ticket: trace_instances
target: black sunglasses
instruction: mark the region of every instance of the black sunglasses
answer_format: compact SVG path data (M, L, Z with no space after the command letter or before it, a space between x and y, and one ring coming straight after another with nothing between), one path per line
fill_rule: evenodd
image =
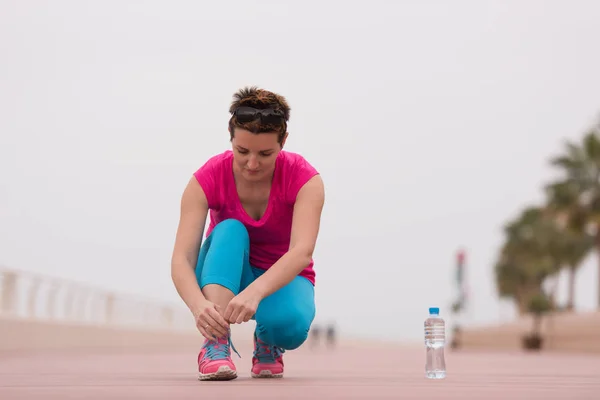
M238 122L243 123L250 122L260 118L262 124L281 124L285 122L285 117L282 111L270 108L268 109L258 109L251 107L243 106L236 109L233 114L234 114Z

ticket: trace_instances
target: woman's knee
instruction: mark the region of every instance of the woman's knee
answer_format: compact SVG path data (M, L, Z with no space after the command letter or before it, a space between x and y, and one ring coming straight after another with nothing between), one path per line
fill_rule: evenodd
M245 241L249 241L249 235L247 230L243 223L238 220L234 219L226 219L217 224L213 229L211 233L212 239L213 240L236 238Z
M245 227L241 222L234 219L227 219L217 224L200 250L196 267L196 278L201 289L210 284L218 284L229 289L235 294L239 292L249 251L249 238L248 233Z
M297 309L288 311L279 315L270 314L257 321L258 327L257 332L261 340L272 345L288 350L292 350L298 348L306 341L312 320L312 316L305 315L308 314Z

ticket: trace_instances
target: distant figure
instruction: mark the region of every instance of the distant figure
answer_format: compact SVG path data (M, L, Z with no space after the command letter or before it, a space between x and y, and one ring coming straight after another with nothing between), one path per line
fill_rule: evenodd
M334 324L330 324L327 328L326 333L327 344L329 348L334 348L336 344L336 330Z
M310 342L311 348L316 348L319 344L321 334L321 330L320 326L315 324L311 329L310 332L311 338Z
M450 348L452 349L456 349L460 348L460 339L461 329L458 325L453 328L453 335L452 339L450 343Z
M301 154L284 150L288 134L289 105L282 95L254 87L246 87L234 94L227 123L230 148L208 158L189 178L180 203L180 214L171 263L171 276L177 291L194 316L196 327L205 339L198 356L198 380L228 380L237 378L237 370L231 357L232 343L230 324L242 324L252 319L257 321L253 336L254 349L250 374L253 378L281 378L284 373L283 352L299 348L306 341L315 313L315 276L312 256L317 240L319 224L324 203L324 185L319 173ZM205 150L212 139L207 121L199 141L208 140L201 147ZM209 227L203 231L208 218ZM206 109L199 112L208 116Z

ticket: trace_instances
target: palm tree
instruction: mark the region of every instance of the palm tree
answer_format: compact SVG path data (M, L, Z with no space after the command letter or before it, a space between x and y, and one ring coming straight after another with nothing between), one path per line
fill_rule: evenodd
M498 262L495 267L496 281L499 294L501 298L512 298L515 302L519 315L524 315L528 313L528 308L529 300L537 293L541 290L541 275L535 272L535 268L530 268L525 264L519 261L516 256L502 254Z
M574 281L575 271L591 248L595 248L598 258L598 307L600 307L600 121L584 136L581 146L569 141L565 143L565 154L551 159L551 165L559 168L562 174L559 180L546 186L549 202L549 209L562 220L571 233L576 236L580 236L581 242L575 245L568 252L568 265L572 272L570 280ZM593 239L590 247L589 239L590 235ZM579 239L573 239L576 243ZM573 287L574 282L570 282Z
M529 312L531 299L543 291L542 285L547 278L553 276L559 271L561 266L560 249L557 245L560 239L560 232L559 227L555 220L548 215L544 209L536 207L529 207L522 212L517 219L507 224L504 229L505 241L495 268L497 288L501 297L509 297L514 299L521 315Z

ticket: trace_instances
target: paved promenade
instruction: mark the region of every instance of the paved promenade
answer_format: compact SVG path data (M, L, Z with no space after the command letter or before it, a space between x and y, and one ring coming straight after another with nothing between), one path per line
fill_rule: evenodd
M440 381L425 380L423 373L424 355L422 348L367 348L348 345L332 351L304 349L286 353L286 376L279 380L258 380L250 378L251 349L248 343L235 344L243 358L233 357L239 372L237 380L226 382L201 382L196 379L196 348L111 351L88 350L52 351L33 353L0 353L0 400L32 399L195 399L351 399L551 399L600 399L600 359L599 355L539 354L470 352L458 353L447 352L448 378Z

